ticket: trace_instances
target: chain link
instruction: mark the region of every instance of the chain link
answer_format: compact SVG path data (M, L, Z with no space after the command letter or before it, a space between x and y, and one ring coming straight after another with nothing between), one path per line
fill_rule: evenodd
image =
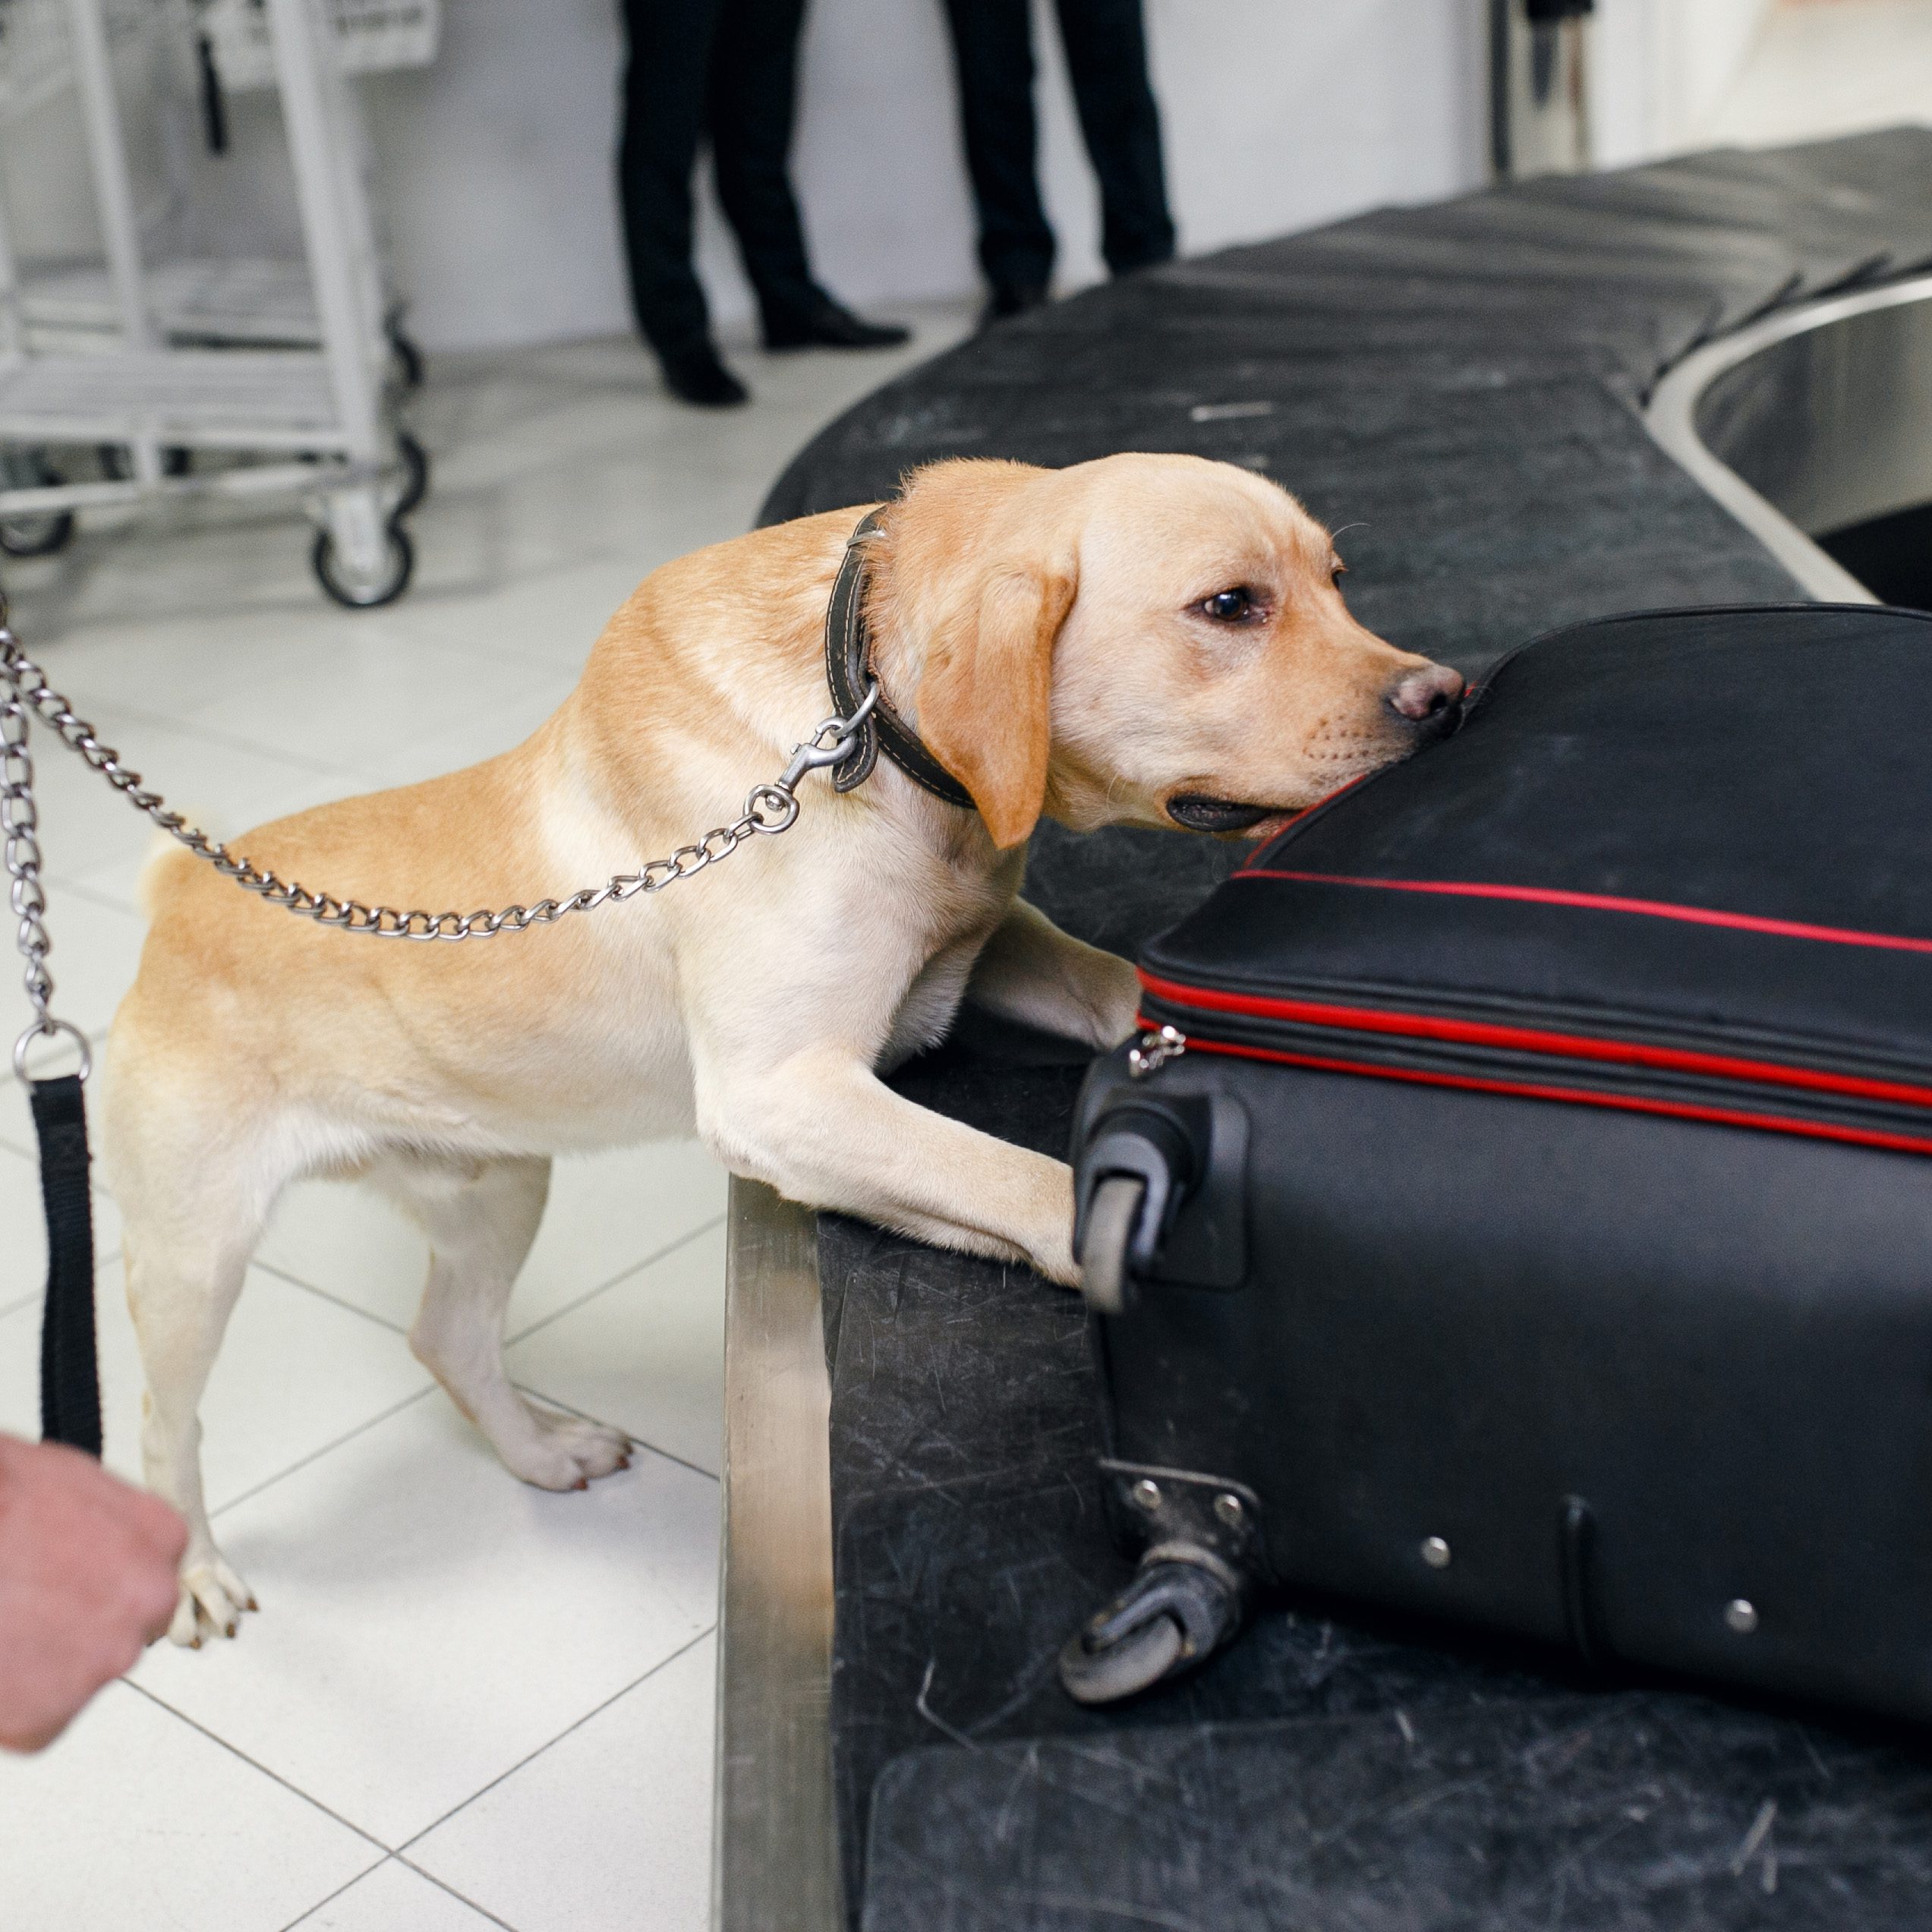
M24 1080L26 1050L34 1038L66 1033L80 1043L84 1079L88 1064L87 1044L77 1029L50 1013L54 982L45 963L51 945L46 932L28 729L30 720L43 724L154 824L237 885L267 903L342 931L421 941L459 941L519 931L661 890L722 861L753 836L784 833L798 818L797 786L810 771L842 762L880 698L876 679L850 717L829 717L797 747L780 778L751 790L739 818L640 868L559 899L465 913L375 907L283 881L188 823L143 781L48 683L6 625L0 604L0 823L26 988L36 1019L14 1048L14 1072Z

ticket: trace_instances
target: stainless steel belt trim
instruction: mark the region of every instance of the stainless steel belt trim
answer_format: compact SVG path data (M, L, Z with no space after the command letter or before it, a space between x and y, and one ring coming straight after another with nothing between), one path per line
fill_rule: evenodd
M1699 430L1699 406L1715 384L1737 367L1798 336L1914 304L1932 303L1932 275L1920 276L1785 308L1695 351L1663 376L1653 393L1643 417L1652 438L1757 539L1812 597L1832 602L1873 604L1879 600L1817 545L1805 531L1706 444ZM1820 437L1821 427L1804 409L1794 407L1781 416L1781 425L1800 443ZM1932 310L1927 310L1926 326L1932 332Z
M834 1605L829 1429L830 1385L824 1352L815 1215L760 1183L736 1177L730 1183L726 1294L725 1455L714 1812L713 1922L718 1932L843 1932L844 1918L829 1735Z

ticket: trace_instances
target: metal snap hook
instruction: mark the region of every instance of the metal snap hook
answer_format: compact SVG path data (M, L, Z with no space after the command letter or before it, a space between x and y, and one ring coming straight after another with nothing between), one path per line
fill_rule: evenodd
M790 761L777 783L780 789L793 791L810 771L843 763L854 748L859 733L880 701L881 686L874 678L866 695L849 718L834 716L822 720L807 740L793 747ZM828 732L838 734L828 746L821 742Z

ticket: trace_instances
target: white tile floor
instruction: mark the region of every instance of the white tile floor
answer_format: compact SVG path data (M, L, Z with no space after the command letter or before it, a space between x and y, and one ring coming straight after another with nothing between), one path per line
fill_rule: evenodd
M721 1391L723 1177L700 1148L678 1144L559 1163L547 1219L509 1310L511 1373L531 1393L628 1429L645 1445L630 1470L576 1495L540 1493L510 1479L410 1356L402 1339L425 1265L421 1238L379 1200L321 1184L293 1190L261 1247L203 1404L206 1476L219 1536L263 1604L233 1644L153 1650L42 1757L0 1760L0 1927L5 1932L696 1932L708 1914ZM751 410L712 418L670 404L629 342L437 361L411 415L437 465L432 496L415 518L418 582L392 609L352 615L322 601L298 525L262 511L184 509L117 528L96 522L61 559L3 565L17 629L50 676L153 782L228 833L298 805L448 770L515 742L563 695L610 610L659 562L744 529L782 463L830 414L963 329L963 314L927 312L908 355L736 358L758 395ZM137 962L142 928L131 896L147 840L135 815L68 756L39 760L59 1006L102 1031ZM0 1428L33 1433L41 1254L24 1107L0 1102L0 1228L34 1231L0 1261ZM133 1473L140 1376L120 1287L118 1222L103 1200L97 1240L108 1461Z

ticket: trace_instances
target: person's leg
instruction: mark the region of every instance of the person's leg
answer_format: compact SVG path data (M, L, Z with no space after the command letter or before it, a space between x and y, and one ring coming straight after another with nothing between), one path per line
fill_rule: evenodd
M789 177L789 157L795 122L797 54L805 0L721 0L721 24L708 76L706 112L720 201L737 236L741 255L765 317L806 312L820 296L811 275L800 216Z
M641 331L655 348L681 349L708 338L708 314L692 265L692 175L702 127L705 80L720 0L626 0L625 12L629 41L618 173L633 304Z
M1149 83L1142 0L1057 0L1061 30L1083 134L1100 186L1103 212L1103 254L1116 275L1172 258L1176 238L1166 196L1158 107Z
M741 255L759 304L767 347L884 347L906 340L906 329L865 322L839 305L812 277L799 213L788 172L795 119L799 46L805 0L723 0L708 81L706 112L720 200L738 238Z
M1056 244L1040 198L1036 176L1037 137L1033 96L1035 69L1028 0L944 0L954 51L963 134L979 228L979 255L998 310L1043 297L1051 276Z
M704 121L708 71L722 0L625 0L629 43L618 172L631 290L638 327L663 364L667 382L686 400L714 404L743 401L745 392L718 361L711 341L708 307L693 266L692 174Z

